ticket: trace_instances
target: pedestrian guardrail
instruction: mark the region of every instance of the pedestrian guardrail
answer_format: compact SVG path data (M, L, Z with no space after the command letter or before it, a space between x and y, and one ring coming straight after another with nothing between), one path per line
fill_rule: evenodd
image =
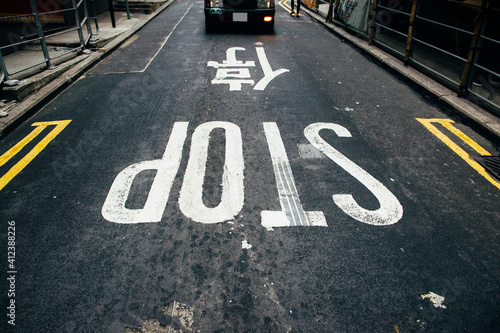
M378 0L371 0L371 25L369 31L369 42L383 49L404 61L405 65L411 65L452 89L461 97L467 96L483 107L500 116L500 63L497 58L500 53L500 5L496 2L488 0Z
M72 0L65 2L65 8L53 10L50 8L40 8L40 3L35 0L23 0L28 3L32 13L26 14L4 16L0 17L0 24L11 22L24 22L24 27L20 30L28 33L9 35L9 42L5 45L0 46L0 69L6 81L11 76L35 67L45 64L46 68L50 69L54 68L51 62L72 52L77 52L84 49L92 37L98 34L98 29L97 20L95 12L94 0ZM4 53L7 51L19 51L30 44L40 46L43 59L35 64L27 64L10 72L4 61ZM78 35L78 46L70 48L61 53L53 54L49 53L48 42L49 38L73 32L76 31ZM73 16L76 23L75 26L56 29L47 24L53 17L66 15ZM92 31L91 20L94 20L95 27L95 31ZM89 17L89 6L93 15Z

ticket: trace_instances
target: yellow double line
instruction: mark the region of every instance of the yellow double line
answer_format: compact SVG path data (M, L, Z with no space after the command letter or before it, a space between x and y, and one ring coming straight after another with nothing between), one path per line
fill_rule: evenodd
M288 5L288 0L280 0L279 3L280 6L290 13L291 13L291 8L289 4Z
M21 151L26 145L34 139L48 126L55 125L55 128L50 132L30 151L5 174L0 179L0 191L20 172L57 136L72 120L61 120L63 121L41 122L32 123L32 126L37 126L34 130L9 150L0 157L0 167L2 166Z
M473 168L482 176L499 189L500 189L500 183L490 176L483 166L474 160L470 158L469 154L438 129L433 123L438 123L464 142L482 156L491 156L491 154L486 150L461 131L452 125L454 121L447 119L428 119L416 118L416 120L426 127L430 132L436 136Z

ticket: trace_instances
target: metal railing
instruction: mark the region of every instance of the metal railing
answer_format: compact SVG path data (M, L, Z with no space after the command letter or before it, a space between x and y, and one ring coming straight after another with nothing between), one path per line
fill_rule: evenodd
M44 64L46 69L53 69L52 61L73 52L83 51L92 37L98 34L98 27L94 4L94 0L69 0L70 7L57 10L40 12L36 0L28 0L32 13L26 14L6 16L0 17L0 24L4 22L21 21L32 26L26 31L35 30L36 32L32 34L25 34L18 36L17 40L9 43L0 47L0 70L3 74L5 81L11 76ZM13 71L9 71L4 60L4 53L8 50L18 51L30 44L34 43L40 46L43 60L32 64L27 64L22 66ZM56 55L51 55L49 51L47 39L53 37L73 32L76 31L78 35L78 47L70 48L63 52ZM51 15L73 15L76 23L75 27L66 27L62 29L49 30L43 22ZM94 20L96 30L93 33L90 20ZM89 16L88 1L92 10L93 16ZM84 34L84 27L86 27L86 34Z
M489 0L467 0L463 1L445 0L372 0L369 42L391 53L402 60L405 64L416 68L457 92L458 96L468 97L481 106L500 116L500 35L500 8L497 2Z

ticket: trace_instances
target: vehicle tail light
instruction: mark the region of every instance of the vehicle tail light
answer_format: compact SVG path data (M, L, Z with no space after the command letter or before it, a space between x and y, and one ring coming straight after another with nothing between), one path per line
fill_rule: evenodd
M215 8L222 8L223 6L223 0L211 0L210 3L210 7Z
M257 0L257 8L274 8L275 6L275 1L273 0Z

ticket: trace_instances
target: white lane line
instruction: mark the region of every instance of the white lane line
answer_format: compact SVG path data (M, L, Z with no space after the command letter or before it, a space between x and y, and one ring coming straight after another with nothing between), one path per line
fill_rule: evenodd
M142 73L146 71L150 65L155 59L160 52L166 44L170 37L181 22L188 13L194 4L192 4L187 10L176 25L174 27L167 37L166 37L164 41L154 56L153 56L145 67L145 68L139 71L132 72L135 73Z

